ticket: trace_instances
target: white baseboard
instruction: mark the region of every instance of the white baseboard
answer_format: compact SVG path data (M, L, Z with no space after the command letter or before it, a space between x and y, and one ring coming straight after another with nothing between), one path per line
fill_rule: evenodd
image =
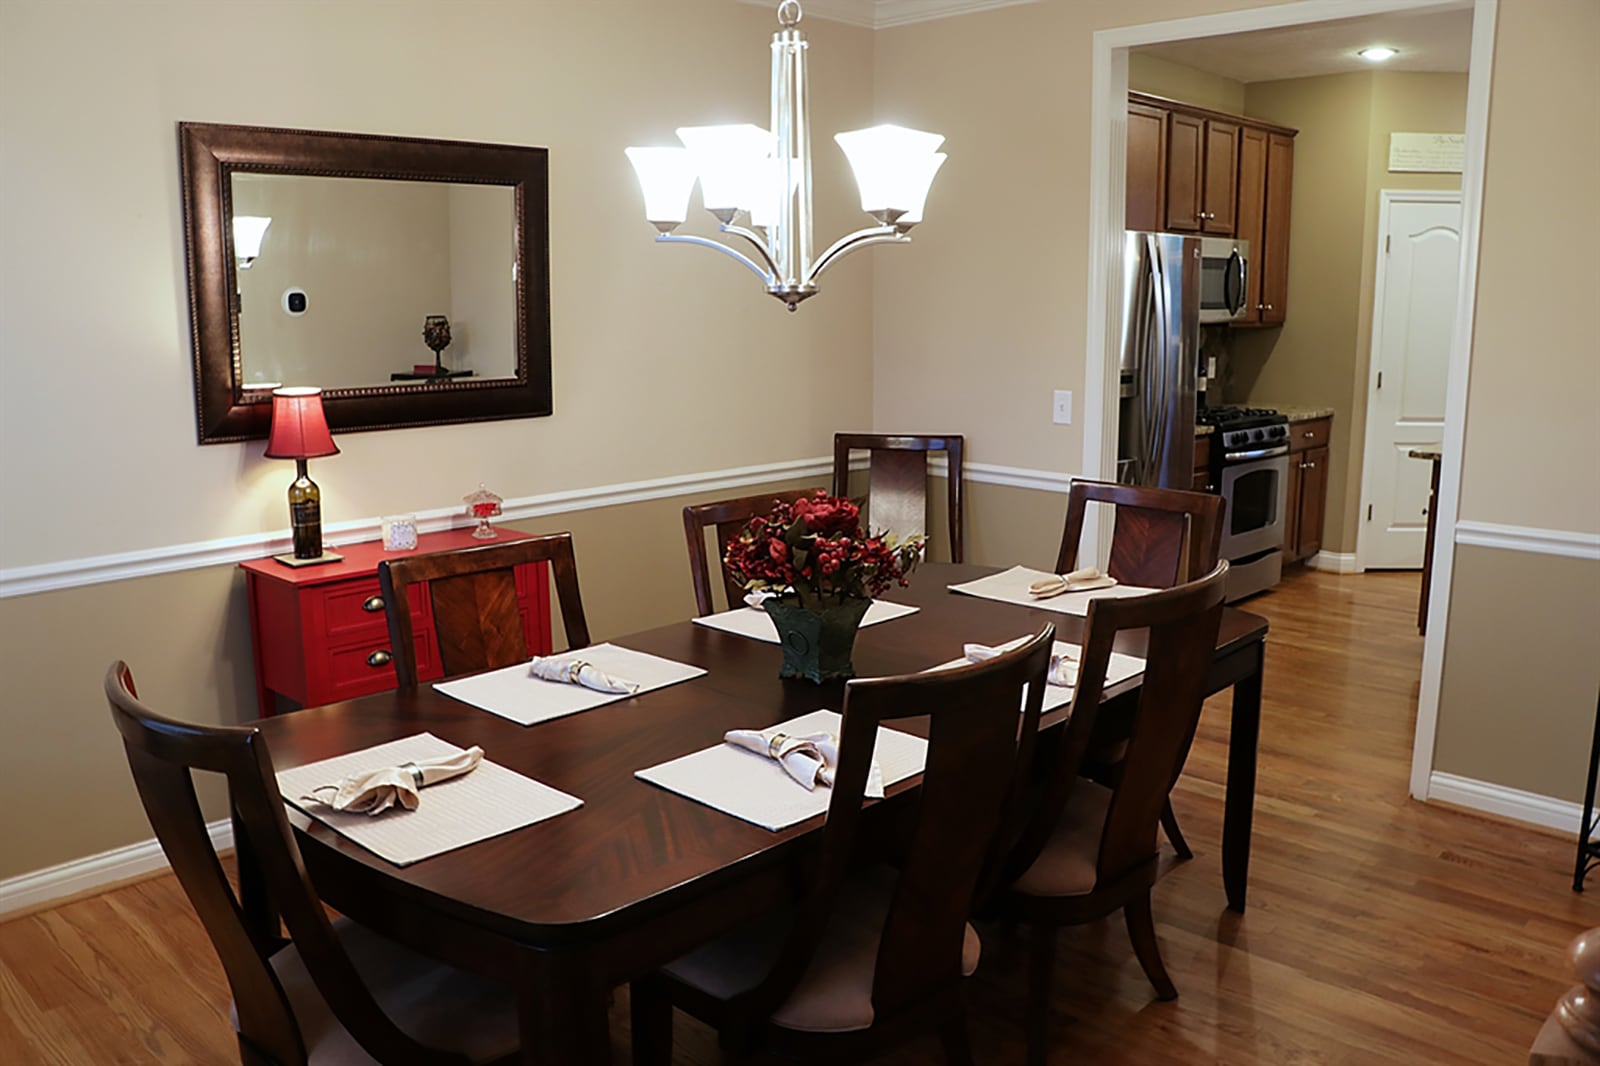
M170 864L156 839L151 839L0 881L0 918L12 913L33 909L70 897L80 895L165 868ZM233 847L232 820L223 819L209 824L207 828L214 849L223 850Z
M1307 561L1307 565L1316 570L1345 574L1358 572L1355 553L1336 553L1325 551L1319 551Z
M1436 771L1430 774L1427 800L1435 800L1576 835L1580 830L1583 808L1580 804L1478 780Z

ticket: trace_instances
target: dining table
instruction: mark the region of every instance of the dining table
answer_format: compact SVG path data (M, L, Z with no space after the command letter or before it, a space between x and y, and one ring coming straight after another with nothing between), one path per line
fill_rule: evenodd
M637 778L635 772L717 744L731 728L764 728L821 708L841 710L846 684L778 679L779 646L685 621L612 638L615 645L701 667L703 676L568 716L525 727L421 684L257 721L278 771L425 732L462 747L479 745L489 760L582 800L580 807L525 827L404 866L394 865L317 820L290 808L305 866L320 896L337 911L431 957L515 986L524 1063L602 1063L611 1060L607 1016L611 990L740 925L778 911L803 892L806 860L820 839L821 815L775 833ZM954 593L947 586L995 573L999 567L926 563L884 598L919 608L917 612L860 630L852 659L862 677L915 673L961 656L965 642L999 644L1054 623L1058 641L1079 642L1085 620L1077 615ZM1226 906L1243 912L1246 897L1266 621L1248 612L1226 608L1206 686L1207 695L1233 688L1221 849ZM913 802L920 774L891 786L877 806L886 820ZM1101 714L1136 700L1138 677L1107 687ZM1117 651L1142 655L1144 633L1119 634ZM1047 732L1066 720L1066 708L1049 713L1040 725Z

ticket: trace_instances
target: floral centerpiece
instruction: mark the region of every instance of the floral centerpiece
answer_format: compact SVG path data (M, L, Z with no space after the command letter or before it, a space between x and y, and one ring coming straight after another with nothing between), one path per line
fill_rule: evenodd
M891 533L868 534L860 528L860 509L854 502L819 491L814 497L802 497L789 504L778 500L767 515L754 517L728 549L723 564L747 591L771 593L762 603L777 629L786 655L780 677L805 677L814 681L855 676L849 659L856 631L872 599L896 583L903 586L921 558L925 537L899 538Z

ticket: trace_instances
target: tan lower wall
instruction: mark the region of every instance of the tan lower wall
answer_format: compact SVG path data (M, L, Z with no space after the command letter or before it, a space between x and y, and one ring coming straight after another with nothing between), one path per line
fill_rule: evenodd
M1456 549L1433 770L1575 802L1582 802L1600 672L1600 563L1591 560L1464 545Z

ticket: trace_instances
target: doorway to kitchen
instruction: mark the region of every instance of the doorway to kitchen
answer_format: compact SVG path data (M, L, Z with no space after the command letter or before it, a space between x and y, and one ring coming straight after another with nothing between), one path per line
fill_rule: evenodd
M1091 218L1087 340L1084 468L1090 475L1112 480L1115 475L1119 375L1113 366L1122 317L1121 297L1115 282L1123 276L1122 241L1125 213L1128 129L1129 49L1263 31L1304 29L1361 16L1461 11L1469 5L1455 0L1306 0L1226 13L1097 31L1093 47L1091 177ZM1456 300L1448 349L1437 514L1437 540L1431 585L1441 591L1430 604L1415 728L1410 794L1427 800L1437 718L1459 491L1477 264L1489 93L1497 0L1472 0L1464 133ZM1347 374L1347 387L1358 388Z

